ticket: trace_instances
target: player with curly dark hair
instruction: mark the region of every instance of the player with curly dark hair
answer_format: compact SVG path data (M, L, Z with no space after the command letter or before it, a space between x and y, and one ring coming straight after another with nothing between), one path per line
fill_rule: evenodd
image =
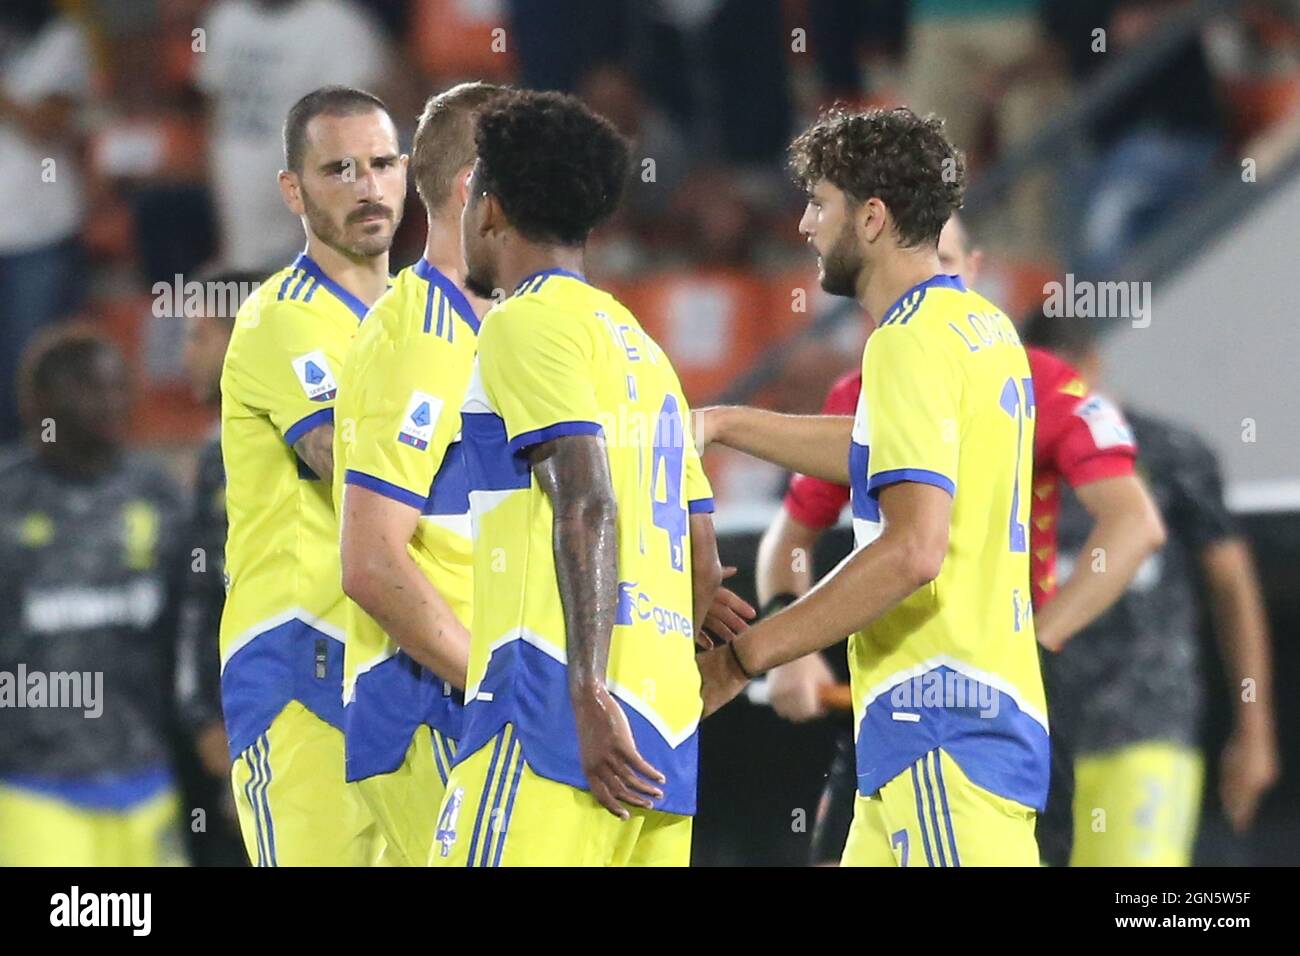
M550 256L552 250L569 265L581 266L581 249L591 231L613 213L619 201L629 162L629 145L610 123L585 108L574 98L558 94L527 91L512 95L478 117L476 137L477 163L471 183L471 197L463 220L469 287L478 294L487 296L500 287L497 272L511 271L510 259L520 254ZM522 275L535 270L525 266Z
M942 121L903 109L827 113L791 146L792 168L809 199L798 229L818 252L823 288L856 298L876 323L865 350L855 416L782 416L752 408L704 410L696 426L697 443L710 438L803 474L850 486L856 551L814 589L722 647L700 656L705 715L728 702L752 677L853 635L849 643L858 790L843 865L1037 865L1034 820L1046 801L1049 751L1044 698L1031 611L1028 532L1035 401L1027 356L1008 317L955 276L940 273L938 234L962 200L965 162L943 133Z
M628 146L610 124L567 95L525 92L492 103L477 118L477 159L461 224L469 285L477 291L514 290L483 318L474 378L460 419L474 521L474 607L462 736L439 816L433 862L440 865L684 865L689 862L696 787L701 701L693 648L703 627L726 634L754 612L740 601L710 614L721 576L712 518L711 492L686 426L690 413L669 359L623 305L582 276L583 247L590 231L614 211L628 162Z

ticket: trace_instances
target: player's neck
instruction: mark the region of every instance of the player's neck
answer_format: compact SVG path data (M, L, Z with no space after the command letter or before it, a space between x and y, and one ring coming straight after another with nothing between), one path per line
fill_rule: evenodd
M857 300L877 324L884 318L888 309L908 290L942 272L937 253L933 250L918 251L900 250L894 255L882 259L860 276Z
M308 235L307 255L319 265L326 275L368 306L372 306L387 289L389 279L388 264L389 256L387 252L376 256L353 259L320 241L315 235Z
M444 275L463 288L466 269L465 269L458 218L455 222L439 217L429 217L427 221L427 238L423 253L423 259Z
M582 246L547 245L521 241L510 245L503 251L497 279L506 294L510 294L525 278L547 270L558 269L583 274L585 250Z

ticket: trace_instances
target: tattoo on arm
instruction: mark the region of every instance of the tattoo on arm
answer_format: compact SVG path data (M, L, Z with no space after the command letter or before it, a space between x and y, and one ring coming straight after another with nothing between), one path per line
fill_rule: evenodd
M567 637L568 677L571 692L605 682L609 647L617 606L617 504L612 487L604 441L599 436L566 436L535 446L530 455L534 475L551 502L554 516L553 545Z
M332 424L322 424L312 429L300 438L293 446L294 451L322 481L328 482L332 481L333 471L333 439L334 429Z

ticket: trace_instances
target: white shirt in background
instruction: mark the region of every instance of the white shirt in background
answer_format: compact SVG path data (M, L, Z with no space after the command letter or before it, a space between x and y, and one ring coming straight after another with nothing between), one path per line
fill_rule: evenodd
M71 150L53 143L31 139L17 124L0 118L0 255L18 254L58 243L78 233L83 217L82 173ZM9 99L29 106L58 95L84 102L90 91L90 48L85 34L75 21L61 16L50 21L33 38L7 46L0 56L0 88Z
M300 221L284 205L277 182L278 171L284 167L282 128L289 109L301 96L324 85L339 84L371 90L383 78L387 53L383 32L368 14L345 0L299 0L281 7L268 7L249 0L223 0L214 7L205 24L205 52L198 54L197 80L212 108L210 135L210 173L224 266L236 269L274 269L287 263L305 243Z

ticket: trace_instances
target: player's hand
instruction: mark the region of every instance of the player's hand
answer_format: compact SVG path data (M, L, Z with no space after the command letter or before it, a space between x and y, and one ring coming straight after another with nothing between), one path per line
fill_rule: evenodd
M1249 731L1238 728L1230 737L1222 754L1220 794L1222 805L1233 829L1239 833L1245 832L1252 824L1261 798L1276 782L1280 774L1279 761L1275 739L1265 732Z
M718 438L719 421L720 416L724 410L722 406L710 406L693 410L693 437L697 451L702 454L708 446Z
M702 717L708 717L734 698L743 690L748 681L737 665L729 647L724 645L696 656L701 679Z
M803 722L824 716L827 712L819 694L820 688L836 684L836 679L821 653L812 653L775 668L768 675L768 685L772 707L778 715L793 722Z
M617 700L602 686L580 695L574 700L581 763L592 794L610 813L626 821L630 816L627 805L648 809L653 807L653 801L664 796L660 786L666 782L664 775L642 758L638 751L626 716Z
M720 586L715 594L712 605L706 614L702 629L696 636L696 645L707 650L714 645L709 639L709 635L724 643L731 641L745 630L757 615L757 611L749 603L729 589ZM732 577L738 570L734 567L723 567L722 580Z

